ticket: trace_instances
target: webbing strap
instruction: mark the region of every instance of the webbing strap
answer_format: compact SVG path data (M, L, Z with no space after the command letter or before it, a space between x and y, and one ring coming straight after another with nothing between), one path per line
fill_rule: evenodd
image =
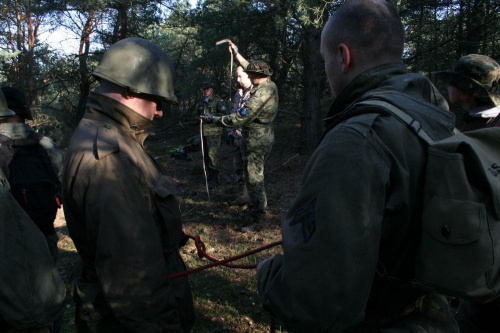
M418 121L414 119L406 113L393 105L387 102L382 101L378 100L370 100L361 102L355 104L356 107L375 107L380 108L389 112L397 118L400 121L405 124L411 129L423 140L430 145L434 143L434 140L427 134Z

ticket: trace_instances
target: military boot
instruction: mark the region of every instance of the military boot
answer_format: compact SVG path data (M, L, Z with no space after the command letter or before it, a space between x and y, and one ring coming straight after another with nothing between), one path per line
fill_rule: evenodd
M249 200L249 196L247 188L245 184L239 184L240 192L240 193L231 203L231 205L236 206L243 206L248 204Z

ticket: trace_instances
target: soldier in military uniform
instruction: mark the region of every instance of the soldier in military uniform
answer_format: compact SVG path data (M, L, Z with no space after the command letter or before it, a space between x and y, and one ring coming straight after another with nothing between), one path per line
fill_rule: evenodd
M0 233L3 237L0 243L0 274L2 282L0 286L0 332L13 333L44 333L59 332L54 323L58 318L65 301L66 288L64 282L59 274L43 235L23 209L5 187L7 185L6 177L0 168L0 211L2 215L0 222Z
M261 60L249 62L245 70L253 85L249 98L241 108L235 113L221 117L210 114L201 116L206 122L212 122L220 126L242 128L242 147L246 181L249 197L248 214L258 222L265 218L267 204L267 200L264 183L264 164L274 143L274 133L273 122L278 112L278 88L270 78L272 71L268 64Z
M289 332L459 332L445 297L415 288L411 282L414 278L415 256L420 243L423 179L428 146L407 126L391 115L360 107L358 102L378 99L397 107L417 121L435 141L453 135L454 117L448 110L446 101L428 79L419 74L409 73L402 61L404 46L404 28L394 6L386 0L349 0L336 10L323 29L320 51L325 61L325 70L334 100L325 121L326 133L305 168L300 190L282 222L283 253L261 262L257 267L258 290L264 308Z
M24 94L16 88L12 87L1 88L8 106L8 110L0 113L0 142L4 144L18 140L16 145L37 145L41 146L50 160L52 170L48 170L50 166L45 170L53 179L56 187L55 192L59 193L62 179L62 169L63 159L59 149L50 138L34 131L26 122L26 120L32 120L32 113L26 102ZM57 243L59 239L53 225L57 213L58 205L54 197L40 204L41 208L45 208L43 214L37 211L32 212L28 212L31 218L37 225L46 237L46 241L55 261L58 256L58 252ZM4 160L5 156L0 156L0 164L4 169L8 177L10 177L9 167L10 161ZM25 170L29 169L31 165L23 165ZM29 151L31 155L38 156L36 152ZM39 173L43 171L35 170ZM29 172L35 172L33 169Z
M436 77L448 83L448 91L450 103L461 107L467 112L464 116L464 123L456 127L462 131L469 131L497 125L500 121L500 65L490 57L477 54L462 56L451 70L436 73ZM491 302L482 304L469 300L462 300L457 313L456 318L462 333L489 333L500 332L500 322L498 318L500 314L500 299Z
M217 188L219 179L218 156L221 143L221 138L223 133L222 128L213 124L205 123L202 128L203 134L203 144L205 152L204 156L206 165L207 166L209 187L212 189ZM226 103L221 98L214 94L214 87L212 81L205 81L201 87L203 99L199 104L198 109L199 116L207 114L213 114L219 116L223 116L227 114L227 110Z
M444 71L436 73L436 77L448 83L448 90L449 100L451 105L460 107L466 111L463 120L463 124L457 124L457 128L462 131L468 131L491 126L495 124L495 119L500 113L500 65L493 59L485 55L472 54L461 57L451 70Z
M13 333L43 333L58 332L55 322L58 318L64 302L66 290L65 284L59 274L44 236L11 194L8 179L0 166L0 233L1 237L0 246L0 332ZM2 90L0 90L0 115L14 116L15 112L9 109Z
M65 160L63 183L64 210L70 235L83 261L83 269L75 284L74 291L76 306L75 324L78 332L189 332L195 322L191 293L187 277L168 279L170 274L185 271L186 267L179 253L183 238L180 209L175 196L177 190L171 177L164 175L144 148L144 142L155 117L162 117L162 103L178 104L174 93L173 68L167 55L153 43L139 38L129 38L117 42L108 49L93 73L100 83L98 91L90 93L85 114L72 137Z

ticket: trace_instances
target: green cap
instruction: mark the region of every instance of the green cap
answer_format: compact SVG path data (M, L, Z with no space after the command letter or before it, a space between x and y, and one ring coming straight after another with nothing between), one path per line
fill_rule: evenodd
M213 83L209 80L207 80L203 82L201 86L202 89L211 88L212 88L214 87Z
M250 73L259 74L267 76L271 76L273 72L270 67L265 61L261 60L255 60L257 61L252 61L250 62L245 70L246 73Z
M104 54L99 64L94 70L93 75L100 79L104 79L120 86L128 88L132 93L152 95L161 97L165 101L174 104L179 104L174 93L174 69L166 53L156 45L144 39L138 38L126 38L112 45Z
M7 102L4 95L2 91L0 89L0 117L8 117L16 115L16 113L8 108Z
M493 59L487 56L476 54L472 54L461 57L451 70L437 72L436 77L459 89L472 95L489 104L496 106L500 106L500 65Z

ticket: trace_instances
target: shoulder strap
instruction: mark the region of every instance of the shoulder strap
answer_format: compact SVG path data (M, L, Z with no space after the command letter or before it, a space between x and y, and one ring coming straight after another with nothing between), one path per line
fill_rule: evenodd
M382 109L388 112L401 122L406 125L425 142L430 145L434 143L434 140L427 134L418 121L417 121L403 111L391 104L383 101L377 100L369 100L361 102L355 104L355 108L362 107L360 108L367 107L372 108L374 107Z

